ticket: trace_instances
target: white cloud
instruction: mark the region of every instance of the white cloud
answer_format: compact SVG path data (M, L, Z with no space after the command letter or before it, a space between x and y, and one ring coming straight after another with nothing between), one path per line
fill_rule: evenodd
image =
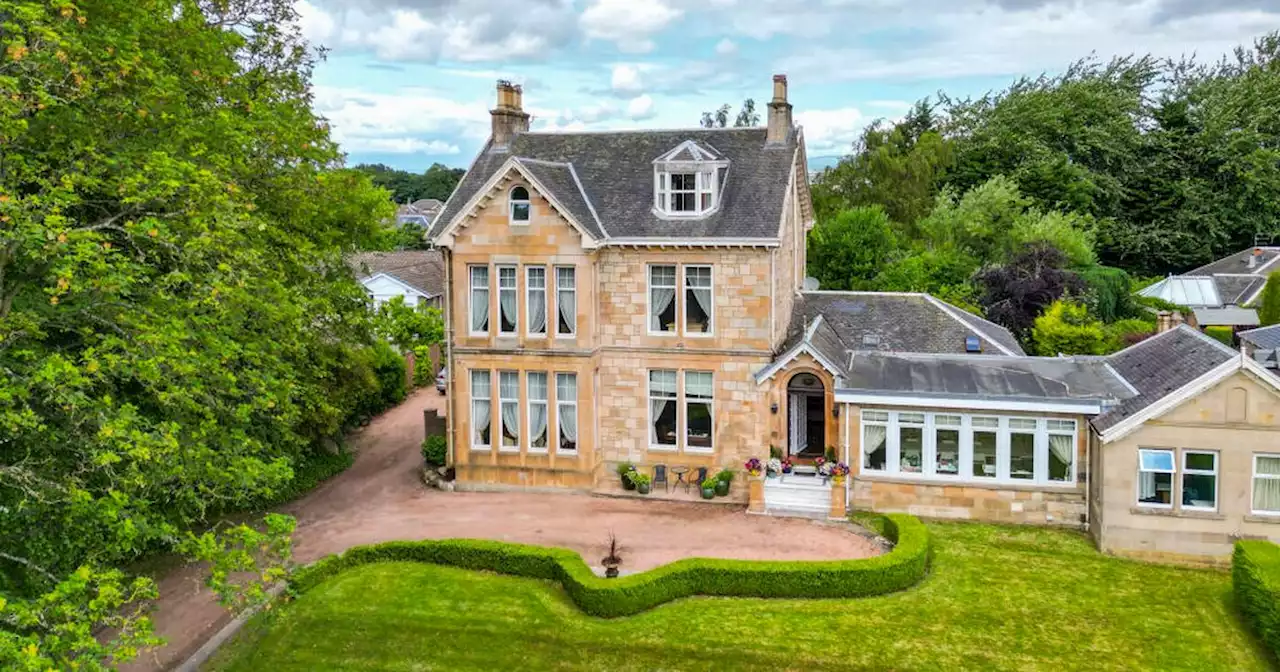
M633 65L625 64L618 64L613 66L611 77L611 89L616 93L626 94L640 92L643 88L639 68Z
M579 23L587 37L614 42L623 51L634 53L645 53L653 50L654 44L650 38L663 29L672 21L683 14L683 10L672 8L662 0L595 0L580 14Z
M857 138L869 120L859 109L852 107L824 110L802 110L795 112L796 123L803 126L807 152L810 157L848 154L851 145Z
M407 88L391 93L372 93L354 89L316 86L313 106L318 114L328 119L333 139L347 152L365 152L457 154L461 152L459 140L477 141L488 137L490 125L485 103L455 101L428 90Z
M438 140L425 140L417 138L360 138L342 144L344 151L353 152L370 152L400 154L422 153L432 155L451 155L461 153L458 145Z
M731 55L737 53L738 49L737 44L728 38L722 38L717 44L715 48L716 53L722 55Z
M628 103L627 112L628 116L633 120L637 121L651 118L656 115L652 98L649 95L645 94L634 98Z

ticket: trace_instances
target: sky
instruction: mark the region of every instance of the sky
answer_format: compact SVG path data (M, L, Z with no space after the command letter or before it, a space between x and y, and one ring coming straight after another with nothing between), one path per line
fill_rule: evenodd
M419 172L435 162L466 168L488 136L497 78L521 84L534 131L695 127L702 112L753 97L763 118L773 73L787 74L796 123L803 125L811 164L845 154L861 129L876 118L899 118L913 102L941 91L961 97L1002 89L1019 76L1058 72L1077 58L1135 54L1214 60L1280 26L1280 0L698 0L299 0L297 7L304 37L330 51L314 73L315 110L329 122L350 163L376 162Z

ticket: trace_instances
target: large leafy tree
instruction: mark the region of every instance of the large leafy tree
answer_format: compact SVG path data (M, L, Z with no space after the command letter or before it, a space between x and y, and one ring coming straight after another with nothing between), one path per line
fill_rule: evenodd
M728 104L724 104L716 110L711 112L703 112L700 121L700 125L705 128L741 127L750 127L759 125L761 118L760 114L756 111L754 98L747 98L743 102L737 114L733 116L732 124L729 123L733 108Z
M343 252L371 240L392 206L364 175L346 169L324 123L311 112L309 83L314 54L298 35L294 5L286 0L105 0L87 5L0 0L0 284L0 526L0 590L13 594L49 590L51 578L71 577L76 594L124 585L109 575L72 576L80 565L109 566L170 545L178 533L221 511L249 506L282 488L319 439L338 433L351 412L352 362L373 340L366 298L340 259Z
M443 202L448 199L465 173L463 168L451 168L438 162L433 164L423 173L419 174L390 167L383 164L360 164L354 168L369 175L374 184L390 191L392 200L398 203L407 203L422 199L435 199Z
M984 269L975 279L981 293L979 301L987 317L1011 330L1020 340L1027 341L1035 320L1049 305L1065 296L1082 296L1087 288L1078 275L1067 268L1068 260L1061 251L1045 243L1033 243L1028 245L1005 264Z
M887 217L881 207L864 207L849 210L822 222L809 234L807 246L808 272L819 281L822 288L833 290L874 289L874 278L890 258L895 249L895 240Z

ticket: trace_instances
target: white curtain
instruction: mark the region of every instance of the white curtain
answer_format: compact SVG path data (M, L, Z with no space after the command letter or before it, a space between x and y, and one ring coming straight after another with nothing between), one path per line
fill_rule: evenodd
M873 452L882 447L887 438L887 426L867 424L864 428L863 451L865 456L864 461L866 465L870 465L870 457Z
M651 445L660 445L659 438L657 432L657 424L659 419L665 411L674 401L673 399L651 399L651 424L650 428L651 438Z
M656 331L661 331L663 327L660 316L670 307L674 300L676 291L674 287L655 287L651 289L651 330Z
M559 314L561 319L568 327L568 333L573 333L576 327L576 293L572 290L560 290L558 294Z
M1256 474L1254 480L1253 509L1260 511L1280 511L1280 458L1258 456L1256 460ZM1269 478L1262 476L1274 476Z
M568 405L561 405L559 408L559 423L561 435L568 441L576 445L578 437L576 411L576 406Z
M1156 474L1151 472L1139 472L1139 500L1146 500L1154 499L1156 496Z
M530 323L529 328L530 333L544 333L546 326L546 297L545 290L537 289L529 291L528 308L528 315Z
M519 431L518 404L514 402L503 402L501 410L501 416L505 433L518 440L520 435Z
M507 290L500 290L500 307L502 314L503 323L516 324L517 294L514 289Z
M489 290L485 288L483 289L473 289L471 299L471 331L476 332L487 331L488 327L489 299Z
M707 288L690 288L690 292L698 306L708 318L708 324L712 313L711 289Z
M547 407L545 403L536 403L530 405L530 425L532 441L535 445L541 443L540 447L546 447L545 434L547 427Z
M488 429L490 421L490 402L486 400L473 401L473 421L474 437L473 441L474 445L485 445L483 432Z
M1072 458L1072 449L1075 437L1067 435L1055 435L1051 434L1049 437L1049 448L1055 457L1070 468L1073 463ZM1069 470L1067 480L1070 480Z
M520 436L519 427L518 389L519 381L518 375L514 373L501 372L500 381L501 417L505 433L518 440Z

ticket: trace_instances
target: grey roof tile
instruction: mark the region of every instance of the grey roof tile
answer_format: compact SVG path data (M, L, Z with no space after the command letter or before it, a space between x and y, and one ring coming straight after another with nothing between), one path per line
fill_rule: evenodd
M359 279L365 278L384 273L429 296L441 295L444 291L444 267L442 255L438 250L405 250L390 252L364 252L351 255L347 261Z
M1242 305L1259 289L1265 284L1267 278L1258 276L1228 275L1217 275L1212 278L1217 287L1219 296L1222 302L1229 305Z
M591 236L601 240L606 235L588 198L571 164L543 161L518 157L517 161L528 171L538 183L543 185L550 193Z
M1273 349L1280 348L1280 324L1239 332L1238 336L1240 340L1250 344L1259 349Z
M1183 275L1253 274L1263 274L1280 269L1280 247L1265 247L1257 248L1251 247L1209 263L1186 273ZM1260 249L1261 253L1258 257L1253 267L1249 267L1249 260L1255 249Z
M1216 367L1239 355L1223 344L1184 324L1176 328L1152 337L1105 358L1107 362L1138 391L1137 395L1126 400L1093 419L1092 423L1099 431L1103 431L1134 415Z
M1001 399L1036 399L1066 401L1114 402L1132 397L1134 392L1098 357L1062 357L1058 358L963 355L859 353L854 356L845 376L845 389L924 396L968 397L992 400Z
M572 164L582 186L583 198L593 205L604 230L616 238L776 238L782 214L783 202L797 148L795 133L787 143L767 146L765 128L739 128L589 133L518 133L505 148L495 148L487 143L431 228L434 237L457 215L502 165L511 157ZM693 140L728 159L729 164L721 194L721 208L702 219L663 220L653 214L653 161L688 140ZM561 201L569 197L559 192L568 187L547 185Z

